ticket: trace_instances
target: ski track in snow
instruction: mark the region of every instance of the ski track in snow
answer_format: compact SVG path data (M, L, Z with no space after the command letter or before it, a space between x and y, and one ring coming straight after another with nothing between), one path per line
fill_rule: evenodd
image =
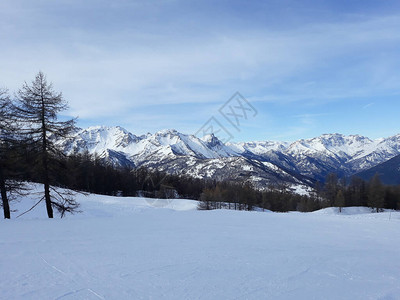
M81 288L83 289L74 290L70 292L64 294L56 298L57 299L62 299L68 296L76 294L82 291L88 291L95 296L100 299L106 299L91 289L89 288ZM54 265L53 265L48 262L41 256L40 257L47 266L53 269L57 272L61 274L66 277L69 281L71 281L77 285L79 285L79 283L77 282L66 273L61 270Z
M152 202L142 198L118 198L95 195L86 196L78 195L84 213L62 219L49 220L45 218L45 209L42 203L34 210L18 219L0 221L0 276L0 299L250 299L400 299L400 262L397 257L400 246L400 212L371 213L369 208L345 208L342 215L334 207L313 213L274 213L226 211L196 211L196 202L178 199L165 201L165 208L151 206ZM20 212L36 201L33 197L14 205ZM157 200L158 206L162 206L164 200Z

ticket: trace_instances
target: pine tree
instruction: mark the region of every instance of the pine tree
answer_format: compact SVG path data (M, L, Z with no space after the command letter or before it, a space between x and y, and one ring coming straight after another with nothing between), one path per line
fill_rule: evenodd
M28 147L35 155L35 167L37 168L39 180L44 184L44 194L41 200L45 200L48 217L53 219L53 207L59 211L62 217L67 212L75 212L79 206L70 192L56 190L51 185L57 185L55 178L55 174L60 171L58 158L63 156L62 151L57 148L56 141L62 138L67 138L70 133L75 129L75 119L64 121L58 121L58 114L68 108L67 104L60 93L54 91L52 84L48 84L45 75L40 71L30 85L25 82L17 94L17 106L16 111L19 122L22 124L22 132Z

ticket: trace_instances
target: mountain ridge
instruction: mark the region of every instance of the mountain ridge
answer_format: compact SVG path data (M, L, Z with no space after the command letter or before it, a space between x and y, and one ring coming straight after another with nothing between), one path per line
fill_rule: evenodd
M132 167L145 167L171 173L196 177L223 180L247 180L260 187L272 184L286 183L290 185L312 186L313 182L323 180L328 173L334 172L341 176L349 176L378 165L400 154L400 134L386 138L382 138L373 140L362 135L324 134L318 137L291 142L263 141L230 143L224 144L213 134L199 138L195 136L181 133L174 129L165 129L152 134L138 136L119 126L93 126L88 128L78 130L71 138L59 143L66 154L81 153L87 151L117 166Z

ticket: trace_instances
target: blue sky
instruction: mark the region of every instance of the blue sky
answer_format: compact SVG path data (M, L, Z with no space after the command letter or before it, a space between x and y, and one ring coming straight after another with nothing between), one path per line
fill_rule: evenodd
M89 0L85 1L55 0L2 0L0 6L0 86L6 86L12 91L17 90L23 82L32 80L39 69L44 72L70 104L69 116L79 116L78 126L107 125L120 125L138 135L171 127L186 133L194 133L213 115L232 133L235 141L264 140L293 140L312 137L325 133L361 134L376 138L400 133L400 1L289 0L271 1L167 1ZM241 123L240 132L232 127L217 111L238 90L257 110L257 115Z

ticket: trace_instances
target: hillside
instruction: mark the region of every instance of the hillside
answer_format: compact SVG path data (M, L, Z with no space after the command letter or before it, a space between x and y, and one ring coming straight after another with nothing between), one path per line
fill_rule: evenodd
M391 185L396 185L400 184L400 155L399 155L383 163L369 169L356 174L358 176L366 180L370 180L375 174L379 174L381 180L384 184Z

